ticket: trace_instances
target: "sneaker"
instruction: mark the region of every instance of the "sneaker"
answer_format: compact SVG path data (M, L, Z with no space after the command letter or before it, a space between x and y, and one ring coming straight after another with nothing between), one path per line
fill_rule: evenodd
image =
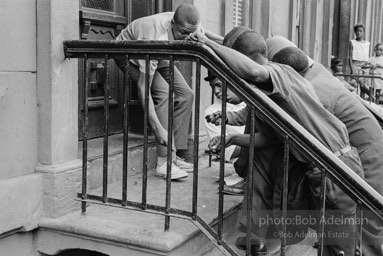
M244 193L246 183L245 179L241 179L236 183L231 185L227 185L225 184L223 188L223 193L233 195L243 195Z
M189 163L184 160L184 159L177 156L176 157L174 161L173 159L174 164L177 166L181 169L185 171L191 173L189 172L193 172L194 166L192 163Z
M173 163L172 162L171 171L171 180L176 180L188 177L188 173L181 169ZM167 171L167 162L164 163L156 168L156 176L161 178L166 179Z

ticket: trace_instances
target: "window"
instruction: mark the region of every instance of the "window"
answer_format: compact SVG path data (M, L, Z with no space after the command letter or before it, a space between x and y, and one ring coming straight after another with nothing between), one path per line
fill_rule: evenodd
M112 12L114 11L114 0L81 0L81 7L83 7L100 10Z
M242 4L242 0L233 0L233 26L236 27L242 25L242 10L243 6Z

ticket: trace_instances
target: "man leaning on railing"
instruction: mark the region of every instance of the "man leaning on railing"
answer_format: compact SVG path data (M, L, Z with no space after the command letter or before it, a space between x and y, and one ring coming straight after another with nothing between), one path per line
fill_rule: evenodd
M311 84L288 66L272 63L267 63L266 54L266 43L264 39L259 33L247 30L239 33L233 32L236 38L231 45L233 49L217 44L199 32L194 32L192 38L197 41L203 43L212 48L237 75L250 82L273 98L278 105L287 112L294 113L292 117L325 146L335 154L347 165L359 175L363 177L363 171L357 150L350 145L347 130L344 124L325 109L317 97ZM267 218L263 214L271 210L270 205L273 194L268 184L273 184L274 182L266 165L260 165L255 158L253 172L254 184L253 197L257 204L253 204L253 234L263 230L261 236L265 236L265 227L259 230L261 218ZM328 232L343 232L349 234L350 238L335 239L324 236L325 248L330 255L337 255L342 251L347 255L352 255L354 251L354 239L352 239L356 229L356 225L345 225L337 226L333 225ZM333 216L355 219L355 204L342 190L334 188L333 199L336 199ZM249 147L249 139L243 141L240 136L231 144L242 143L241 146ZM300 161L307 161L301 153L292 148L293 155ZM259 159L261 151L259 151L253 156ZM264 248L259 249L259 244L254 244L256 250L264 250ZM262 160L267 163L269 159ZM326 213L326 218L331 216ZM256 137L255 142L259 142Z
M349 136L351 145L357 148L363 167L365 181L377 191L381 195L383 195L383 172L380 170L383 165L383 131L375 118L356 96L340 85L339 81L321 64L312 61L308 62L308 57L302 50L298 49L295 45L291 46L292 42L282 37L272 37L267 40L268 45L268 49L273 48L274 52L269 52L268 57L273 61L291 66L305 78L311 82L318 97L326 109L344 123L347 129ZM368 220L363 227L362 250L362 255L380 255L382 252L381 244L383 243L383 226L366 210L364 216ZM320 182L321 171L314 170L309 173L310 177ZM320 187L316 187L317 195L320 196ZM330 208L327 204L325 208Z

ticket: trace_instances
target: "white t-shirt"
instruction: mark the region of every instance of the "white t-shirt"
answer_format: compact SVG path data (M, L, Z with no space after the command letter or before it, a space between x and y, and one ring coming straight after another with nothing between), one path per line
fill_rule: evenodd
M369 54L370 42L366 41L358 41L354 39L351 40L351 41L353 48L352 57L354 61L368 61L369 57Z
M140 18L133 21L124 29L120 33L115 40L125 40L129 41L138 40L175 40L173 35L171 23L175 12L165 12L157 14ZM154 60L150 62L150 75L154 75L156 69L168 65L168 61L160 61ZM131 60L131 62L139 67L140 72L146 73L145 68L145 60L141 59L142 60ZM204 32L203 28L200 26L200 30Z

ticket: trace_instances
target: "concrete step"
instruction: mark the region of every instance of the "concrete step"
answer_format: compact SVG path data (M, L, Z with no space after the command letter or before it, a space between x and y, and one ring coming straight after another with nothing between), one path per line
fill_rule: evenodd
M40 227L37 236L39 251L47 255L54 255L61 251L72 249L82 249L96 251L112 256L118 255L204 255L215 247L210 241L196 226L193 222L184 218L170 218L170 231L164 232L164 216L155 214L118 207L90 204L85 215L81 215L80 211L57 218L43 219L40 223ZM204 155L199 160L199 176L198 199L197 207L199 216L207 223L213 225L217 222L218 206L217 180L219 165L215 161L210 169L208 165L208 156ZM187 179L171 182L171 206L182 210L191 211L192 203L192 192L193 180L191 174ZM235 196L229 195L224 197L224 210L225 214L224 231L229 233L238 221L240 215L239 211L243 196ZM165 180L155 177L151 172L148 178L147 203L163 206L165 205ZM128 200L141 202L141 189L142 179L141 175L130 175L128 179ZM121 199L121 181L109 185L107 195L111 198ZM89 194L102 195L101 188L91 190ZM234 172L232 165L226 165L226 172L229 174Z
M285 255L288 256L317 256L317 249L314 248L313 245L317 240L315 230L310 229L305 239L298 243L294 245L290 245L286 247ZM237 248L235 244L237 238L246 236L246 234L241 231L238 224L231 230L230 230L224 234L224 239L233 250L240 256L245 256L246 252ZM268 239L267 241L269 253L268 256L280 256L280 239ZM211 250L204 254L204 256L221 256L222 254L220 251L213 247Z

